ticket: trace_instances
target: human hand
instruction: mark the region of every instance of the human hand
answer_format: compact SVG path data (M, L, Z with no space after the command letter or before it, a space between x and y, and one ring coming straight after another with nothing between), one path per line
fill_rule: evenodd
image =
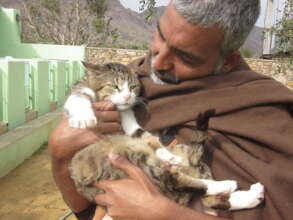
M60 122L51 134L49 141L49 146L52 156L56 158L62 159L66 159L70 158L78 151L88 145L93 143L99 139L103 134L116 132L121 131L120 121L120 117L114 106L111 102L107 101L103 101L99 102L93 103L93 107L95 114L98 119L98 123L96 127L92 128L83 129L75 128L70 127L68 123L68 118L65 116L63 116Z
M120 220L124 219L131 220L164 220L169 219L167 216L170 202L166 197L162 196L156 187L141 169L134 165L124 158L116 154L112 154L108 156L112 163L112 164L124 171L129 177L127 178L113 181L107 180L100 181L95 185L99 188L104 190L106 194L100 194L95 197L95 200L97 204L107 207L107 214L116 220Z

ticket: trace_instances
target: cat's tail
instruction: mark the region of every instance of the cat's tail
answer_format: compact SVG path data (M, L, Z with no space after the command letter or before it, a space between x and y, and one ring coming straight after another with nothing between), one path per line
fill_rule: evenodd
M197 129L202 131L206 131L208 128L209 119L215 115L216 110L214 109L210 109L205 112L199 114L197 120Z

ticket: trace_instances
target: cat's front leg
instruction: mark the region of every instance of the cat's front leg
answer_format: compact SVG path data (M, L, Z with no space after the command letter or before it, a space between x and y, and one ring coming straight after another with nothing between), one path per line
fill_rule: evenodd
M142 129L139 124L138 124L134 114L134 111L131 109L127 109L129 110L121 111L120 112L121 120L121 124L124 131L128 136L134 136L137 131Z
M75 93L69 96L65 103L64 108L65 112L69 117L69 124L71 127L78 128L88 128L93 127L97 125L97 119L92 108L92 101L90 100L95 100L95 96L94 92L90 89L89 88L85 88L76 93Z

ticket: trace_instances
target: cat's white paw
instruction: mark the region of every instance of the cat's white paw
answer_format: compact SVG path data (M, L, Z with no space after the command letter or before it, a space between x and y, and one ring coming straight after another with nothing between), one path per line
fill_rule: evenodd
M264 199L264 187L261 183L257 183L252 185L251 184L250 190L246 191L239 191L233 192L230 196L229 200L230 204L230 210L234 210L247 209L253 208L260 204Z
M261 183L257 182L259 183L256 183L252 185L251 184L250 191L252 191L258 193L264 197L264 187Z
M216 181L212 180L203 180L201 179L207 187L206 195L210 195L225 194L229 194L233 192L237 189L237 182L233 180Z
M83 128L81 129L95 127L97 124L97 120L92 109L82 108L80 108L78 112L74 112L74 114L70 115L69 121L69 125L72 127L77 128Z
M75 95L71 95L68 99L65 104L64 108L67 113L69 116L69 124L71 127L78 128L88 128L93 127L97 125L97 121L96 117L92 108L91 101L84 97L82 97Z
M106 214L102 219L103 220L113 220L113 218Z

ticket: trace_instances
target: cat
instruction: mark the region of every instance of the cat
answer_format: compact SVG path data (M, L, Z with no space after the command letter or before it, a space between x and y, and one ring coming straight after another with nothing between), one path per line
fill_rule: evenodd
M92 202L96 193L101 193L98 188L93 187L94 182L104 179L118 179L126 177L122 171L112 166L107 157L110 152L114 152L124 156L134 164L140 167L152 180L163 194L181 205L186 206L190 203L194 192L201 192L202 196L203 202L207 207L234 210L252 208L260 204L264 197L264 187L259 183L253 184L248 191L236 191L237 187L236 181L229 180L221 181L214 181L209 167L202 161L203 145L207 137L207 132L199 129L194 131L191 146L181 144L177 144L171 147L166 147L162 145L157 136L144 131L140 137L132 137L137 130L142 130L136 120L133 112L131 108L139 102L140 83L136 75L127 67L118 63L110 63L103 65L96 65L88 63L83 63L88 71L88 75L73 87L73 91L66 102L65 107L66 111L69 116L69 122L70 126L82 128L94 126L98 123L91 107L91 102L98 100L109 100L116 104L117 108L121 115L122 127L127 135L108 135L104 138L78 152L73 158L69 168L71 176L75 183L78 191Z
M259 183L253 184L249 191L236 191L237 187L236 181L229 180L221 181L216 181L212 180L211 172L208 166L202 162L203 144L207 136L205 132L199 131L195 131L193 137L192 145L179 144L169 147L163 146L157 137L148 132L144 132L141 137L132 137L124 135L110 135L83 149L74 156L69 167L71 177L74 181L79 192L89 200L94 201L95 195L102 192L97 188L93 186L95 182L101 180L113 180L127 177L121 170L113 166L108 159L109 153L116 153L123 156L133 163L141 168L151 179L160 191L164 195L181 205L186 206L190 203L195 192L201 193L203 204L207 207L217 209L237 210L242 209L252 208L258 205L263 199L263 186Z
M69 118L69 126L77 128L88 128L97 126L98 121L92 108L92 103L96 101L108 100L115 104L121 116L121 124L124 131L127 135L132 136L141 129L135 118L132 108L135 105L143 102L138 96L140 89L140 84L136 74L131 71L131 69L124 65L119 63L108 63L104 65L96 65L91 63L83 62L83 64L89 73L74 85L71 90L71 94L65 102L64 109Z

